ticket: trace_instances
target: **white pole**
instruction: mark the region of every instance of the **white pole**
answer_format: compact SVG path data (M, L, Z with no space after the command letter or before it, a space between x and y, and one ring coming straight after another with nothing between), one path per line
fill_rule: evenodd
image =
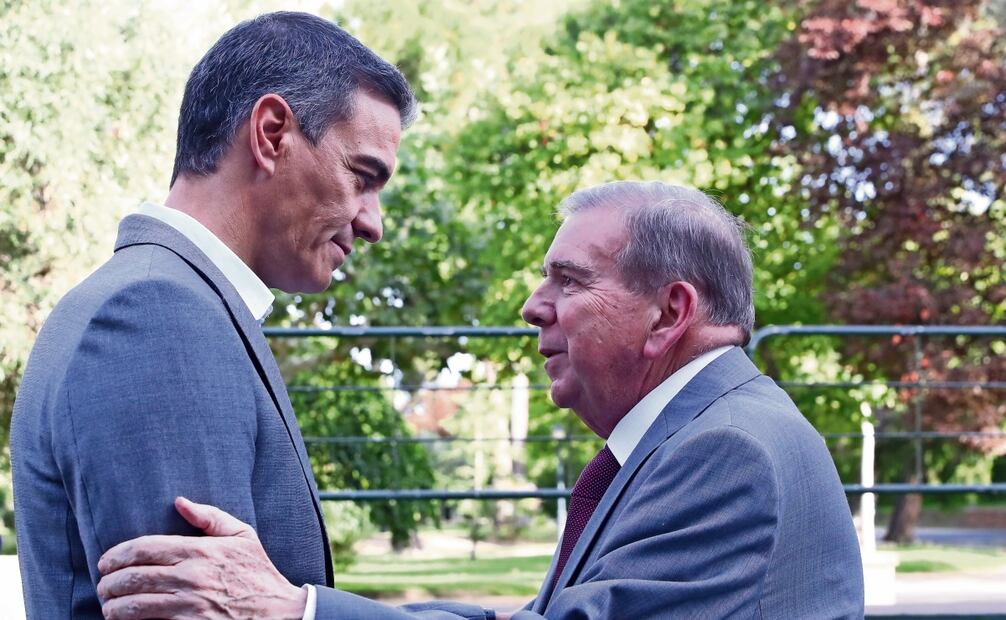
M864 493L861 497L860 515L861 535L861 543L864 554L876 552L875 523L876 502L875 493ZM875 446L874 425L867 419L862 422L863 441L861 463L861 484L868 488L874 486L874 468Z

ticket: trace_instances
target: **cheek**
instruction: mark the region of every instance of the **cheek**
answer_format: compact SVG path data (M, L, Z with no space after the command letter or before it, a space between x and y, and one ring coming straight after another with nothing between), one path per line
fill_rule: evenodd
M564 317L570 358L576 367L584 370L584 374L592 374L596 380L617 376L619 369L633 367L642 354L642 343L645 339L645 331L641 314L644 310L634 305L621 303L598 296L582 304L575 313L571 312Z
M592 348L602 347L606 343L621 340L624 334L627 311L618 300L601 294L594 294L581 298L576 305L570 308L565 318L565 322L570 339L577 338L592 345Z

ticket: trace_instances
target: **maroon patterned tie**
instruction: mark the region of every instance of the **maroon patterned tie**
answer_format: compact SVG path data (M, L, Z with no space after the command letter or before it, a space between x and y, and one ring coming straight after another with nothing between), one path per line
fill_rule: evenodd
M559 557L552 583L554 587L577 541L605 492L619 471L620 465L610 449L606 446L585 466L571 492L566 523L563 534Z

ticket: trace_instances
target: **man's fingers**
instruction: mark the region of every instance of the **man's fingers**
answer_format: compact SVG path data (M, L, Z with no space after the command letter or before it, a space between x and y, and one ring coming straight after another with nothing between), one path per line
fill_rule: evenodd
M110 573L101 578L97 586L97 595L104 600L133 594L148 593L174 593L182 587L191 585L191 580L183 577L178 569L174 567L150 566L130 566Z
M149 535L123 542L106 551L98 561L98 570L104 575L129 566L140 565L155 565L166 566L175 564L182 560L196 555L201 541L206 540L198 537L159 535Z
M183 536L149 535L124 542L109 549L99 560L98 569L104 575L129 566L142 565L172 565L184 559L198 555L201 546L207 544L203 538ZM211 505L195 503L179 496L175 501L176 509L183 518L192 525L204 531L207 535L216 537L231 536L257 541L257 534L250 526L229 514Z
M186 608L183 601L176 594L152 593L145 593L107 600L102 606L102 612L106 620L140 620L164 618L190 618L199 617L196 615L180 615Z
M190 524L202 530L209 536L237 536L256 540L257 536L251 526L243 522L224 511L211 505L195 503L183 497L176 497L175 506L180 515Z

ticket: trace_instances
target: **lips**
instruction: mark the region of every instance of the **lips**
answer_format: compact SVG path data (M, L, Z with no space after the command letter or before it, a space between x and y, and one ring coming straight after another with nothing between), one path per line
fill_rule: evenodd
M539 353L545 357L544 368L548 376L554 380L564 357L565 351L556 349L540 348Z
M338 238L334 237L330 239L330 243L331 242L339 247L344 255L347 256L352 252L352 243L346 243L337 239Z
M546 358L550 358L555 355L560 354L566 351L557 348L553 348L544 346L539 346L538 350L539 354Z

